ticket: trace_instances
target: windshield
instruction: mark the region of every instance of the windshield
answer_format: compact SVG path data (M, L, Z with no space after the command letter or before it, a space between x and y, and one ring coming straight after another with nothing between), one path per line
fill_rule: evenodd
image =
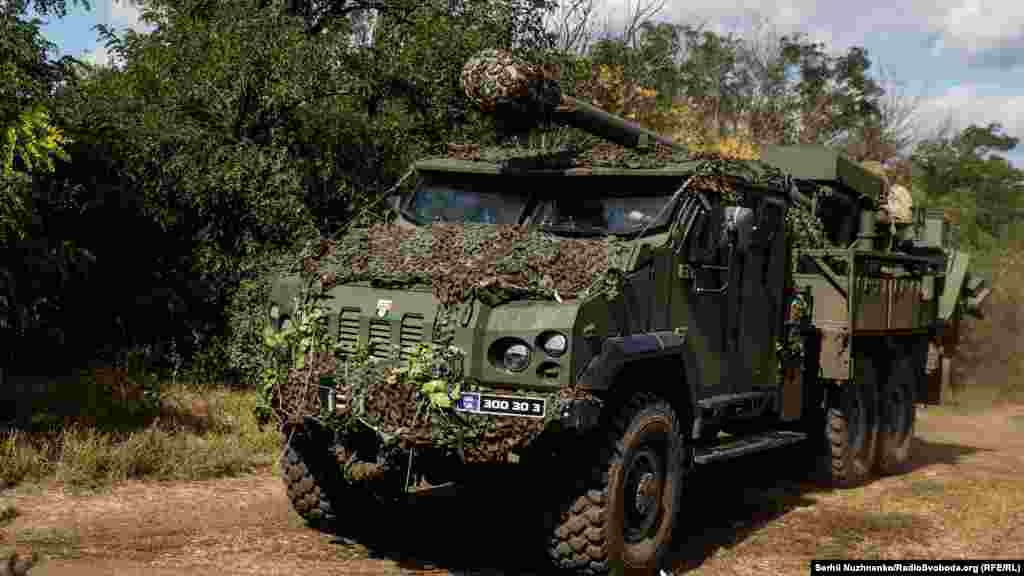
M424 181L407 201L404 212L417 224L427 224L435 222L481 223L488 224L518 224L526 207L528 198L524 195L495 188L496 180L484 184L480 178L463 177L459 178L450 177L442 179L437 178Z
M589 235L626 235L639 232L645 228L655 229L667 224L671 212L665 207L673 195L668 195L634 197L574 198L554 199L541 206L538 222L540 226L553 232L562 232Z

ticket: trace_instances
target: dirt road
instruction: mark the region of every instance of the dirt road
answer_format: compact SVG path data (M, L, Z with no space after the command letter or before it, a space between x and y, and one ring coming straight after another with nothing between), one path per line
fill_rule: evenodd
M403 518L365 519L385 528L365 547L305 528L289 508L281 482L269 472L246 477L194 483L128 483L100 494L71 496L54 487L24 487L0 495L0 507L13 505L21 514L0 529L0 549L36 550L45 560L30 573L34 576L167 575L207 574L242 575L538 574L523 546L526 529L513 513L495 515L494 510L519 508L505 495L448 491L418 500ZM962 415L945 408L920 409L914 469L903 475L879 479L861 488L839 491L823 490L808 482L793 453L766 453L755 458L703 468L691 481L674 552L673 573L703 576L725 574L806 574L810 558L1020 558L1024 549L1024 404ZM522 491L543 489L540 477Z

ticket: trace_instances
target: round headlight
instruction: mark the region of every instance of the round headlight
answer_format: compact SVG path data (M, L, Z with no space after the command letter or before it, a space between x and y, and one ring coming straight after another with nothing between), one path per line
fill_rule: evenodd
M567 340L566 336L560 333L554 333L543 340L542 346L546 353L551 356L556 357L560 356L566 352L567 346Z
M518 372L524 370L528 367L530 358L530 349L524 344L513 344L506 349L503 355L503 363L505 368L511 371Z
M272 305L269 311L269 315L271 320L276 323L280 315L280 311L279 307L275 304L276 305Z

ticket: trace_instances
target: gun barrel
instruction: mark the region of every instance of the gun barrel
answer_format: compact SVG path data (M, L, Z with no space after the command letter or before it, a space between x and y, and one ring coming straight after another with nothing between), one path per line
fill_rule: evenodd
M668 137L644 128L638 124L610 113L583 101L562 94L560 108L556 112L555 119L565 124L578 128L606 139L620 145L631 148L644 147L656 142L671 147L678 147L678 144Z
M529 124L539 123L543 119L578 128L625 147L632 148L644 147L656 143L676 148L681 146L666 136L644 128L636 123L564 94L557 82L545 76L538 67L517 61L510 53L498 50L486 50L471 58L463 68L461 79L464 94L483 112L506 118L514 117Z

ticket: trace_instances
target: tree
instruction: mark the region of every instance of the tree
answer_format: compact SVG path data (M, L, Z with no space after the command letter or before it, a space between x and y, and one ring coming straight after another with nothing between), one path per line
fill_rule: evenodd
M151 33L119 33L100 27L100 35L118 64L111 67L85 67L60 89L56 110L73 139L72 158L85 160L88 170L62 165L48 185L63 195L79 194L84 211L71 225L98 258L87 287L62 297L67 317L74 316L75 326L103 326L103 339L126 345L197 334L208 343L224 331L226 306L277 257L308 237L337 232L399 179L413 158L440 150L447 141L460 138L487 139L490 126L464 102L458 79L469 55L488 47L510 48L530 57L551 49L540 24L544 10L527 0L491 0L462 3L437 0L389 0L385 2L338 2L154 0L143 5L143 19L151 25ZM150 251L145 259L126 249L125 234ZM72 300L83 293L97 295L91 304Z
M912 145L921 137L917 130L916 121L922 98L908 96L902 86L894 80L883 70L880 74L880 84L884 94L877 100L878 114L869 115L863 123L853 128L840 142L847 154L858 161L875 161L883 163L898 163L910 155Z
M1019 138L1006 135L999 123L991 123L985 126L971 125L958 132L946 131L919 143L915 148L912 158L916 168L915 184L929 204L948 209L959 222L969 247L980 250L989 249L998 241L1007 237L1008 228L1019 222L1021 213L1024 172L1013 167L1002 154L1017 148Z
M65 139L61 130L51 122L50 101L53 88L60 81L63 70L62 63L51 62L47 56L53 46L42 37L39 18L25 19L30 6L41 14L53 13L63 17L66 11L65 0L37 0L31 5L24 0L10 0L0 4L0 243L11 236L22 237L24 223L31 213L26 187L29 174L39 170L53 170L53 158L64 154Z

